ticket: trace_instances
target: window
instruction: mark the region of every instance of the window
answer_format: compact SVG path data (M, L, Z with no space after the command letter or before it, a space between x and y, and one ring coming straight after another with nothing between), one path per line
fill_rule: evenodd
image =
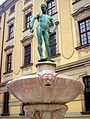
M31 60L31 44L30 44L24 47L24 64L25 66L30 64Z
M15 12L15 5L13 5L10 9L10 14L14 12Z
M29 12L29 13L25 15L25 28L26 30L29 29L29 25L32 17L32 12Z
M12 67L12 53L11 53L7 55L7 67L6 71L8 72L11 71Z
M55 14L56 13L56 9L55 0L48 0L47 3L47 11L48 15L52 15L51 16Z
M83 76L83 81L85 85L85 93L84 91L85 104L86 111L90 111L90 76L85 76L84 78Z
M1 15L0 17L0 23L1 21Z
M56 49L57 45L56 40L56 32L50 35L50 45L51 53L51 57L56 55Z
M13 37L14 39L14 24L10 24L12 25L9 25L9 29L8 40L12 39Z
M3 116L6 115L4 116L10 115L9 112L9 92L4 92L3 101L3 109L2 114Z
M80 43L81 45L85 45L90 43L90 18L88 18L84 20L79 22L79 26L80 34Z

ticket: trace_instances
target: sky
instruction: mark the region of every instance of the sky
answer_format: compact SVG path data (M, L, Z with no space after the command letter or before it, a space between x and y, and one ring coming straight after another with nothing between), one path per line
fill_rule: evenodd
M0 5L4 2L7 0L0 0Z

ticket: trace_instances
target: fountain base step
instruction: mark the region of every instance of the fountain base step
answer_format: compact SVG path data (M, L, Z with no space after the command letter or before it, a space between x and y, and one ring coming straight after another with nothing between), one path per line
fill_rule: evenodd
M57 104L28 104L24 106L24 108L25 114L27 119L64 119L64 116L66 112L68 109L69 108L65 105Z

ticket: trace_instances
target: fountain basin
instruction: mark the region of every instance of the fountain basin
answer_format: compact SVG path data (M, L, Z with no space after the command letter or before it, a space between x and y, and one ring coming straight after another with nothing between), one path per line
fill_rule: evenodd
M58 74L50 70L46 70L39 72L35 74L24 76L21 77L13 80L9 82L8 82L7 86L7 90L16 97L20 100L24 102L25 103L37 104L37 103L41 104L42 103L58 103L63 104L71 101L76 98L79 94L83 92L84 88L84 87L83 83L79 81L74 79L71 77Z

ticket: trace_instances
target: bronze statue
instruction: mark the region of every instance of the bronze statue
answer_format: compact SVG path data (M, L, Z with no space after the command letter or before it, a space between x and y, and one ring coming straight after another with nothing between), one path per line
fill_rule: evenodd
M38 22L37 31L38 45L38 51L40 56L40 60L44 59L43 58L42 47L42 36L43 38L45 43L47 58L47 60L50 60L51 56L50 45L49 44L50 36L49 35L54 32L55 32L56 28L55 22L54 21L51 16L50 17L47 13L47 8L45 4L42 4L41 6L42 14L39 13L34 16L31 20L30 26L30 30L32 31L34 23L34 22L37 18ZM53 29L50 31L49 29L51 23L53 25Z

